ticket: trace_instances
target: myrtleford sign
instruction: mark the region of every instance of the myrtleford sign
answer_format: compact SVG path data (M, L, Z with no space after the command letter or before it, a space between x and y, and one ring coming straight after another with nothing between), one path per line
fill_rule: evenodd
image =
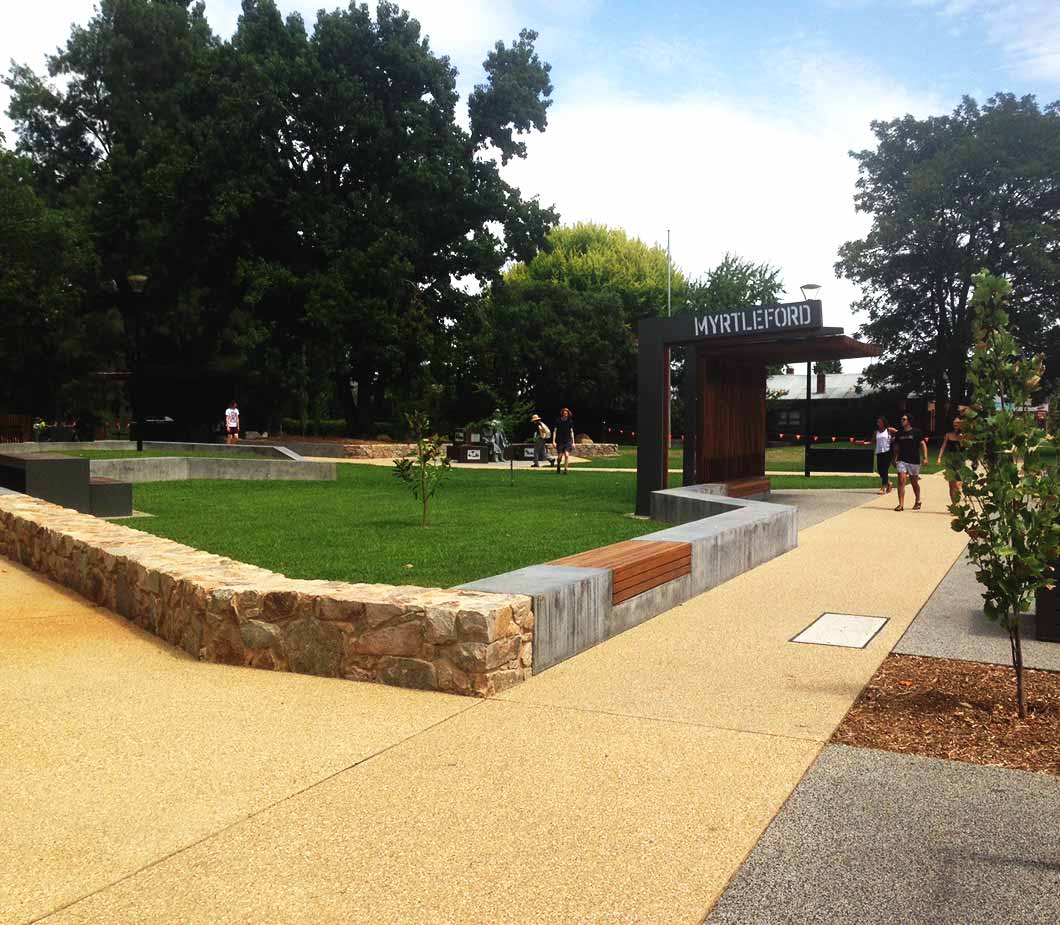
M811 330L822 327L821 303L816 300L767 306L755 306L699 316L691 316L693 338L729 337L742 335L780 333Z

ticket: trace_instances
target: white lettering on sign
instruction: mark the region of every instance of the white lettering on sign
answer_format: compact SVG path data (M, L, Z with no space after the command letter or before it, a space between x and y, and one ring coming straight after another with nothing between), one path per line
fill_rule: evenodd
M709 314L693 318L693 332L695 338L738 335L748 333L765 333L796 328L814 328L820 326L820 321L815 319L812 305L808 302L774 306L766 306Z

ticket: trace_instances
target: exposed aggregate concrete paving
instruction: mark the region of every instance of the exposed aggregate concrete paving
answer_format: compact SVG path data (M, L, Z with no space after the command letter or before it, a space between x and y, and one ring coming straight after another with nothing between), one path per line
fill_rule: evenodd
M0 835L0 921L26 922L55 909L49 923L398 922L700 922L876 668L964 547L942 516L945 484L925 479L925 513L893 514L891 498L877 498L801 531L799 548L484 703L371 685L199 664L17 566L0 562L6 593L0 605L0 700L6 712L0 748L0 796L13 800L15 825ZM886 615L890 623L863 651L791 644L788 640L825 610Z

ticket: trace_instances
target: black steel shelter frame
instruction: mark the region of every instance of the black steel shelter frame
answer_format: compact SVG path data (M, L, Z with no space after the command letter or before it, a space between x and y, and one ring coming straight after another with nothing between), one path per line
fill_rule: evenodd
M766 364L879 356L878 348L845 335L842 327L824 327L822 304L818 299L779 305L748 307L718 314L730 318L725 324L707 320L715 316L678 315L673 317L641 319L638 328L637 484L636 514L650 516L652 492L667 487L670 420L670 380L671 348L689 347L681 389L685 400L683 459L683 485L696 483L697 448L701 439L695 354L701 350L718 357Z

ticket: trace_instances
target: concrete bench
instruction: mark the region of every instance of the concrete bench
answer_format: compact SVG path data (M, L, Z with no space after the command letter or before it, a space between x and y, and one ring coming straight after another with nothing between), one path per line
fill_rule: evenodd
M691 573L691 544L686 542L629 540L556 560L549 564L580 567L609 569L612 574L612 606L671 581Z

